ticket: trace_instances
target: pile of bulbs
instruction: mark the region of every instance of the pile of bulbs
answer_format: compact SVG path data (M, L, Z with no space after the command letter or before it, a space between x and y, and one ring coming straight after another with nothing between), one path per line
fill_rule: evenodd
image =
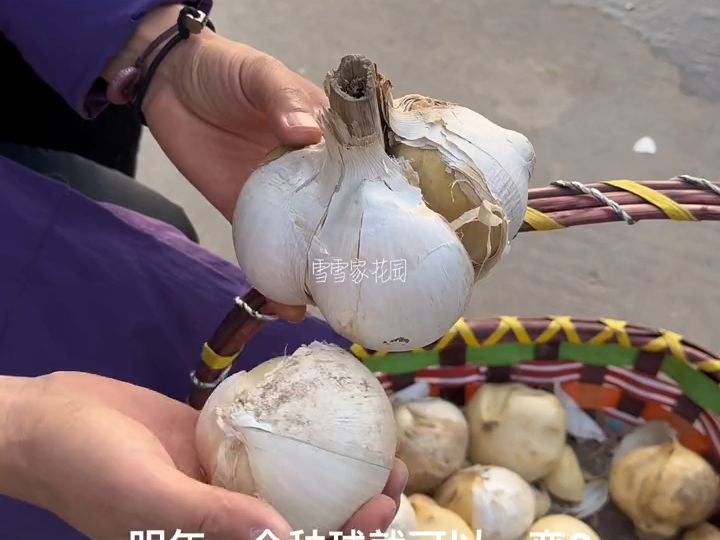
M684 531L683 540L720 540L720 530L706 521L718 508L720 482L713 468L700 456L679 443L669 425L663 422L650 422L628 433L614 450L607 475L603 477L582 469L572 442L584 439L597 439L602 430L559 386L551 392L516 383L482 385L462 411L450 402L431 397L396 400L394 410L398 431L398 455L408 465L410 476L404 507L391 527L401 531L467 529L482 530L482 540L512 540L536 538L547 530L562 538L601 539L586 520L601 511L611 500L633 522L638 539L669 540Z
M600 428L557 386L554 393L516 383L484 383L463 409L441 398L422 396L389 399L377 378L355 356L338 346L314 342L288 356L272 359L249 371L233 375L218 386L202 410L197 428L197 446L201 464L213 484L262 498L275 507L296 530L338 531L362 504L383 490L396 455L408 465L409 482L392 528L408 536L410 531L455 531L473 540L480 529L483 540L526 540L545 530L585 540L599 540L600 535L583 520L598 513L610 500L632 520L639 539L667 540L684 531L684 540L718 540L719 530L705 521L717 509L720 483L712 467L699 455L681 445L665 422L650 422L628 433L616 448L607 474L601 477L583 470L571 442L597 436Z

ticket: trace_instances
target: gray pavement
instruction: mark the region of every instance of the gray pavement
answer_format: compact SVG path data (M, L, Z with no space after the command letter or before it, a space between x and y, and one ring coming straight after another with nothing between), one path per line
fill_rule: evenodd
M397 95L414 92L462 103L503 125L524 132L534 144L538 158L532 186L543 186L556 179L588 181L616 178L666 178L685 173L716 179L720 177L720 11L717 0L639 0L633 3L616 0L353 0L267 0L262 2L216 0L214 19L221 33L266 51L318 83L345 53L367 54L393 82ZM674 330L715 351L720 351L720 223L642 222L634 226L611 224L521 235L492 275L478 285L467 316L568 314L580 317L611 317ZM185 207L208 248L234 261L229 226L172 167L148 135L142 146L139 177ZM653 137L659 147L656 155L634 154L633 143L645 134Z

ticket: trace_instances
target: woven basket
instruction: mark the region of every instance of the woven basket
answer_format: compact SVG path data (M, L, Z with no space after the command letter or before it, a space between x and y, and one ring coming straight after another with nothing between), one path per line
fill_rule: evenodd
M459 320L444 338L432 345L409 353L377 353L353 344L350 350L376 374L390 395L415 383L427 383L431 395L441 397L462 406L483 383L517 382L553 392L556 382L592 417L601 411L609 421L605 427L616 428L618 434L647 420L664 420L674 427L681 443L700 454L720 472L720 360L705 350L686 341L675 332L647 328L616 320L582 320L559 316L542 319L527 319L508 316L485 320ZM637 540L632 522L611 503L587 520L602 538L610 540ZM720 528L720 512L709 520Z
M462 407L485 382L517 382L552 391L557 382L588 414L603 413L620 431L650 420L665 420L677 431L679 442L701 455L720 472L720 357L686 341L679 333L661 329L652 329L612 319L583 320L561 315L539 319L505 316L486 320L461 320L441 339L432 345L407 353L374 352L353 344L350 351L376 373L389 395L416 383L427 383L431 395L441 397ZM572 226L618 221L634 224L641 219L669 219L679 221L720 220L720 186L701 179L683 176L669 181L640 182L619 180L587 185L574 182L557 182L551 187L531 190L528 211L521 231L556 230ZM628 518L611 505L590 521L603 539L627 540L636 538ZM710 520L720 527L720 514Z
M665 420L675 428L681 443L702 455L720 471L720 361L707 351L687 342L679 334L665 330L654 330L616 320L574 320L569 317L552 317L544 319L521 319L514 316L485 320L459 320L447 335L434 345L408 353L390 353L374 352L353 344L350 351L377 374L389 395L416 382L428 383L431 393L462 406L484 382L518 382L551 390L556 381L585 411L602 411L619 423L636 424L650 420Z

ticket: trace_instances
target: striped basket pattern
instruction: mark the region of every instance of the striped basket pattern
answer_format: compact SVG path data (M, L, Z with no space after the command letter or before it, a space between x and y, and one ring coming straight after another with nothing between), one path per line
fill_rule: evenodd
M389 394L418 382L428 383L432 394L463 405L484 382L521 382L532 386L550 389L557 382L586 411L603 411L609 418L631 425L651 420L665 420L675 428L681 443L701 454L720 471L720 358L688 342L680 334L662 329L652 329L613 319L587 320L558 315L540 319L505 316L486 320L459 320L442 339L424 348L405 353L388 353L372 351L353 344L350 351L375 372Z

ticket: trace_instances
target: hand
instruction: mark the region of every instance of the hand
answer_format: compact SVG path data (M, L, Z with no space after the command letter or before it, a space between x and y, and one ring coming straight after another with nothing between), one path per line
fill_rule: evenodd
M178 528L187 533L204 533L209 540L253 540L267 528L282 540L290 537L290 527L276 511L260 500L205 484L195 450L194 433L198 413L190 407L149 390L110 379L81 373L57 373L35 379L23 390L22 401L13 411L15 417L22 411L23 422L13 422L15 439L24 441L20 451L14 453L22 481L13 482L16 491L8 494L50 510L80 531L94 539L127 539L131 530L166 530L171 537ZM353 516L346 528L368 533L377 529L385 530L393 518L407 475L404 465L398 464L391 474L384 495L375 496Z
M227 219L231 219L237 198L246 179L271 150L279 146L301 147L321 141L322 133L315 119L316 112L327 105L327 98L320 88L289 69L276 59L249 46L232 41L206 29L176 47L160 65L143 102L143 110L150 130L168 157L178 169ZM142 24L146 42L176 21L178 6L156 9Z
M327 98L320 88L287 68L278 60L249 46L226 39L206 29L199 34L176 46L159 66L143 102L143 111L150 130L167 156L177 168L227 219L231 220L236 200L245 181L267 154L277 146L300 147L321 141L322 133L314 117L316 112L327 105ZM109 81L117 71L132 63L154 38L175 23L181 6L163 6L148 13L135 34L106 68L104 75ZM283 306L273 303L271 311L290 322L299 322L305 317L305 306Z

